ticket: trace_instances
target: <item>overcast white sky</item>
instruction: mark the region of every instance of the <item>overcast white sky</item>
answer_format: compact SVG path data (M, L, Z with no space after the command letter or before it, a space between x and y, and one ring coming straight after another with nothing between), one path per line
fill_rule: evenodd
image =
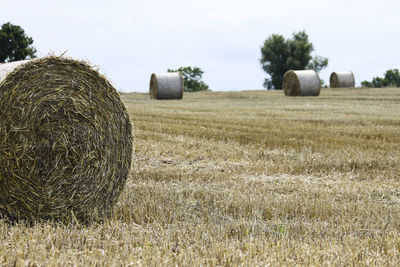
M52 51L58 55L68 50L67 55L74 58L87 60L100 67L100 71L107 76L118 90L129 92L147 92L151 73L156 72L164 72L169 68L177 68L181 66L199 66L204 72L203 80L215 91L227 91L261 89L266 75L259 64L260 48L267 37L274 33L281 34L288 38L294 32L305 30L314 46L316 54L329 58L329 66L319 74L328 84L331 71L353 70L357 84L364 80L370 80L375 76L381 76L388 68L400 68L400 19L399 14L400 0L279 0L275 1L259 0L196 0L130 0L79 0L0 0L0 24L7 22L21 26L34 40L34 45L38 51L38 56L45 56Z

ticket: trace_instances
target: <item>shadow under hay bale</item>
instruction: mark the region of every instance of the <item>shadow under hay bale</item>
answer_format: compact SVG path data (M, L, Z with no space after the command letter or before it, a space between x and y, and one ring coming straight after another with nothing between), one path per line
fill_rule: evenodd
M297 71L289 70L284 74L283 81L283 88L285 96L319 96L321 88L321 83L318 74L313 70L301 70Z
M347 72L332 72L330 76L330 88L342 88L347 87L351 88L355 87L355 78L353 72L349 71L345 71Z
M49 57L18 64L14 70L7 64L0 64L1 73L10 72L0 83L0 209L5 216L32 221L47 219L66 221L75 220L86 222L107 217L124 187L130 168L132 153L132 127L128 113L118 93L108 81L86 63L58 57Z
M170 73L154 73L151 75L150 86L150 97L156 99L162 100L163 99L183 99L184 84L183 79L181 73L177 72L172 72Z

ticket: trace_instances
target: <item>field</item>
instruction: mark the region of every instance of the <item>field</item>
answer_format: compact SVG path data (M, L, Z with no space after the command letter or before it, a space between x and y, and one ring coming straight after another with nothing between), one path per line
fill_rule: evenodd
M113 219L90 225L64 225L48 222L31 226L21 223L10 225L0 220L0 265L33 266L85 266L89 265L120 266L148 265L153 266L201 266L360 265L397 265L400 261L400 88L386 89L322 89L320 97L284 97L282 91L208 92L185 94L183 100L163 101L152 100L146 94L123 94L122 97L127 106L134 125L134 154L130 177L117 205Z

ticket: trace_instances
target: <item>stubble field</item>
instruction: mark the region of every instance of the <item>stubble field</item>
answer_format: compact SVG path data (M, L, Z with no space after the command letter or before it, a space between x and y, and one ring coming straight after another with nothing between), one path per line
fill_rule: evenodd
M188 266L331 265L397 265L400 260L400 88L384 89L323 89L320 97L285 97L282 91L208 92L185 94L183 100L163 101L152 100L146 94L123 94L122 98L127 106L134 125L134 153L130 176L111 219L90 225L64 225L50 222L31 225L20 223L12 225L0 220L0 265L32 266L85 266L90 265L119 266L140 265L161 266L184 265Z

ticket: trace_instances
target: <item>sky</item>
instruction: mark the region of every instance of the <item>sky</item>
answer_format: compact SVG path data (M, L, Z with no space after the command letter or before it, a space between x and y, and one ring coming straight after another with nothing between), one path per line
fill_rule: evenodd
M69 57L90 62L99 68L101 73L107 76L117 90L124 92L148 92L151 74L178 68L182 66L198 66L204 71L203 80L214 91L237 91L263 89L263 82L267 75L262 69L259 61L261 54L260 49L266 39L273 34L280 34L289 39L294 32L305 30L315 49L314 54L329 58L329 66L320 73L320 78L329 83L330 73L334 71L354 71L357 86L364 80L371 80L376 76L382 76L387 69L400 68L400 21L398 13L400 9L400 1L396 0L279 0L275 1L261 0L196 0L124 0L64 0L0 0L0 24L8 22L22 27L28 36L32 37L39 57L51 54L60 55L64 53Z

